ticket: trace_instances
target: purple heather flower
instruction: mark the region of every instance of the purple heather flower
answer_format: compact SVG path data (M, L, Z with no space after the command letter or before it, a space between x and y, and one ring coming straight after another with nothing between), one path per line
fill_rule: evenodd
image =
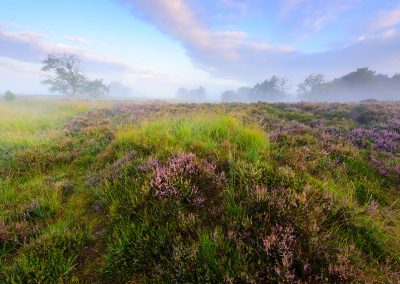
M156 159L150 159L146 164L139 166L143 170L152 169L154 173L154 178L150 181L150 185L153 189L156 197L160 199L171 198L177 198L190 204L199 206L203 206L206 199L199 186L203 182L212 183L219 187L224 183L225 179L224 173L218 174L216 172L216 165L203 160L198 159L196 155L192 153L184 153L171 157L166 164L160 164Z

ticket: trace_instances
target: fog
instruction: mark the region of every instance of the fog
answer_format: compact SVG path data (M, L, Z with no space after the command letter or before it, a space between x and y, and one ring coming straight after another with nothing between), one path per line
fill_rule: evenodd
M294 83L285 77L273 76L252 86L244 86L237 88L227 89L221 92L217 91L208 91L207 86L189 87L179 87L175 93L171 91L165 92L163 96L159 96L151 93L144 93L117 81L113 81L107 84L108 92L104 94L99 94L93 93L89 94L83 93L75 97L79 99L106 100L163 100L190 103L198 103L209 102L216 103L220 102L227 103L242 103L265 102L273 103L278 102L296 102L301 101L324 102L356 102L373 100L382 101L400 101L400 74L397 73L392 76L381 74L366 67L363 67L339 77L329 80L322 74L311 74L305 78L302 82ZM19 97L36 96L71 97L61 92L39 92L32 93L15 93ZM0 90L3 96L8 90Z
M254 102L259 101L274 102L297 101L337 102L357 102L367 100L392 101L400 101L400 74L396 74L391 76L380 74L366 67L364 67L332 80L327 80L325 76L321 74L311 74L302 81L296 85L296 90L287 79L274 76L252 87L242 87L236 90L228 90L222 93L221 98L222 102Z
M249 103L254 102L288 102L305 101L328 102L357 102L367 100L392 101L400 101L400 74L386 75L366 67L362 67L329 80L324 74L314 73L307 76L300 82L293 81L286 76L272 76L252 85L244 85L237 87L237 82L230 84L226 82L217 88L209 84L195 86L192 82L175 82L176 91L166 81L162 94L152 92L153 88L148 86L143 89L132 87L116 80L110 82L100 77L102 73L91 72L87 75L85 61L75 54L61 53L47 54L47 59L43 60L40 64L30 65L30 69L35 71L36 77L32 80L26 80L26 74L22 73L20 79L26 83L22 85L35 83L40 85L44 92L33 91L29 93L19 93L10 88L1 90L4 95L8 90L18 96L49 95L61 96L79 99L87 99L114 100L118 99L129 100L151 100L158 99L172 101L193 103L210 102L222 102L226 103L239 102ZM7 87L7 81L1 85ZM153 85L161 85L158 81ZM157 89L161 86L153 86ZM14 79L18 80L17 74Z

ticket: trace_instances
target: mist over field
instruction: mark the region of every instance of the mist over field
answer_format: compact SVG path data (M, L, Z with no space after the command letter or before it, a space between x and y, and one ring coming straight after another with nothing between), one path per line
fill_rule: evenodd
M0 283L400 283L400 4L398 0L216 0L59 0L0 0Z

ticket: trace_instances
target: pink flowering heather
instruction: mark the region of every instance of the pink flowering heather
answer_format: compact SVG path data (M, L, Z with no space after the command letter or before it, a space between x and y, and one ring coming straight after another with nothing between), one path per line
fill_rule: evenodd
M400 117L395 117L383 123L379 123L367 128L358 127L349 134L348 138L356 147L363 148L372 149L377 152L370 152L370 163L382 176L387 177L391 176L396 178L400 176L400 165L399 161L400 153Z
M380 175L387 177L391 176L399 178L400 176L400 163L398 162L398 158L397 158L393 155L387 154L383 156L385 157L379 157L375 154L371 154L370 157L370 162L373 167L378 171ZM390 160L390 156L395 158Z
M286 227L282 227L281 225L277 224L273 229L271 234L265 239L263 241L264 248L265 252L268 256L276 258L274 270L281 277L289 281L295 281L295 273L293 270L293 265L295 256L295 252L299 250L298 246L298 242L294 233L294 228L290 226Z
M166 164L160 164L157 160L151 159L140 169L152 169L154 172L154 176L150 183L151 187L154 191L155 196L160 199L171 198L176 198L189 204L194 205L204 205L208 196L213 196L216 192L210 192L221 188L225 181L224 173L217 173L216 164L198 159L194 153L183 153L175 156L169 159Z
M399 155L400 151L400 118L394 118L385 123L377 124L369 128L365 128L359 127L350 133L348 139L356 146L362 148L367 148L370 144L376 150L390 152Z
M271 140L275 140L279 139L279 137L285 134L301 133L301 132L306 130L308 127L304 124L300 122L296 121L291 121L287 123L279 126L269 133L269 137Z

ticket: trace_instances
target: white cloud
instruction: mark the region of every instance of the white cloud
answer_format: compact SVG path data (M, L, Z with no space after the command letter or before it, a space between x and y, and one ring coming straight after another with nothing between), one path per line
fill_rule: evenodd
M336 21L341 14L355 7L362 0L328 0L330 1L322 0L280 0L281 6L279 13L280 17L287 19L294 17L298 17L302 18L301 25L302 30L310 30L316 32L321 30L329 24Z
M264 79L274 74L290 77L294 81L302 80L309 73L322 72L329 76L336 76L363 66L368 66L382 72L400 67L396 58L400 58L400 36L393 32L389 32L384 36L371 38L366 36L342 48L319 53L305 54L289 46L270 45L266 43L248 41L248 36L245 32L237 31L214 31L199 20L188 4L181 0L164 1L160 0L151 1L141 0L122 0L132 8L138 8L145 14L145 19L153 24L170 36L182 43L195 66L204 70L216 76L246 81L250 84ZM361 0L335 0L328 3L324 1L298 0L300 1L286 0L286 13L290 13L294 9L301 6L304 13L312 16L310 22L306 24L317 30L336 18L340 13L354 7Z
M398 33L399 32L395 29L390 29L386 31L382 34L382 37L387 38L391 38L395 37Z
M259 48L262 44L246 41L247 35L240 31L213 31L209 29L197 18L195 13L190 8L183 0L168 0L170 1L158 0L151 1L143 0L120 0L120 2L140 8L147 19L168 34L179 40L185 47L192 59L198 57L206 56L207 57L222 57L228 60L237 60L241 55L240 50L246 48L250 49L254 47ZM285 52L289 49L286 47L268 45L269 49L278 52ZM231 1L225 2L225 5L235 3Z
M0 68L2 73L7 72L15 77L17 82L21 77L23 72L25 78L30 74L32 78L27 81L32 81L36 78L45 76L40 70L40 62L50 53L68 53L77 55L82 59L83 69L87 71L91 76L103 78L110 81L114 80L118 80L126 76L140 80L144 79L149 80L170 82L172 79L171 75L147 68L133 65L121 60L94 53L89 50L70 45L59 43L50 44L44 41L48 36L32 32L13 32L5 31L0 29ZM4 76L0 78L0 84L7 84Z
M2 93L6 90L11 90L19 94L23 93L36 94L44 94L48 92L43 88L40 82L44 79L42 72L40 72L40 65L38 64L23 62L21 61L0 56L0 93Z
M84 45L88 45L92 42L91 41L82 37L76 36L65 36L65 39L71 42L72 42Z
M51 44L43 41L48 36L32 32L9 32L0 29L0 56L6 57L17 60L32 63L39 63L50 53L68 53L75 54L82 58L83 61L89 72L97 72L101 74L128 72L135 74L135 73L148 76L166 76L158 71L132 65L116 58L112 58L92 52L90 50L62 43L57 43Z
M397 8L389 11L382 12L374 23L373 23L371 28L376 31L376 30L380 30L394 27L395 26L400 24L400 7Z
M42 34L30 31L12 32L2 31L0 29L0 35L2 35L9 38L11 40L19 41L29 43L37 43L43 40L46 36Z
M164 97L173 96L178 88L184 86L191 86L196 87L200 84L216 89L220 91L224 88L241 85L242 82L211 77L205 72L198 70L192 74L177 74L165 72L131 64L121 59L108 57L97 53L92 52L88 49L62 43L48 43L52 40L49 36L32 32L10 32L0 28L0 75L0 87L8 86L14 90L29 93L29 89L33 86L34 92L38 92L46 93L45 88L39 84L45 75L40 70L41 66L40 62L50 53L68 53L78 55L82 60L82 66L90 77L99 77L104 79L109 82L114 81L119 81L127 84L134 89L136 93L147 94L153 96ZM246 36L245 34L228 32L224 37L231 38L241 38ZM20 84L22 77L26 84Z

